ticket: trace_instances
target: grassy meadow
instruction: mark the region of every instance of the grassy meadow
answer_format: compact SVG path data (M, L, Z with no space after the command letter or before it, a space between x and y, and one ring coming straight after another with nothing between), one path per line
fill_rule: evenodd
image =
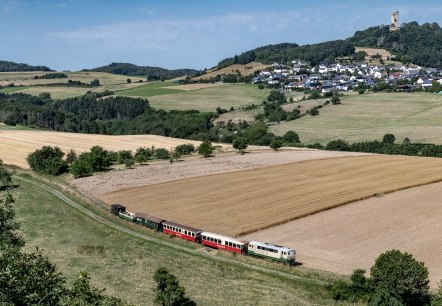
M324 144L331 140L340 138L351 142L367 140L382 140L383 135L390 133L394 134L399 142L408 136L412 142L424 142L442 144L442 95L421 93L371 93L360 95L350 95L341 97L342 105L328 105L322 108L318 116L305 116L300 119L271 126L270 131L278 135L282 135L289 130L297 131L303 143L313 143L317 142Z
M170 87L174 85L173 82L163 82L157 81L159 82L152 82L130 89L118 91L116 94L120 96L141 97L148 97L169 94L178 93L182 91L170 88L165 87Z
M215 111L217 107L225 108L226 109L242 107L253 104L257 105L262 103L268 95L270 91L269 89L258 89L257 86L249 84L226 84L218 86L190 91L185 91L157 96L153 96L149 98L150 105L155 108L169 110L185 110L194 109L202 111Z
M287 305L330 305L334 303L322 285L303 280L288 280L282 277L259 272L240 266L214 260L197 245L146 230L103 212L107 218L112 218L117 222L131 227L148 235L185 246L190 250L197 248L201 249L202 254L176 250L159 243L146 241L118 231L95 221L63 203L53 195L31 184L16 179L20 187L11 192L16 200L17 219L21 222L23 235L27 242L26 249L30 251L37 247L41 248L72 283L81 270L88 270L91 274L93 284L100 288L106 288L108 293L123 298L136 305L153 305L153 289L155 284L152 278L154 271L161 266L167 267L180 281L186 289L188 295L200 305L225 305L227 301L233 305L268 305L272 304ZM261 260L238 256L238 261L271 266L275 269L302 275L304 267L292 268ZM213 256L227 256L232 258L236 256L214 252ZM0 197L4 196L5 192L0 192ZM330 276L324 276L323 280L327 280Z

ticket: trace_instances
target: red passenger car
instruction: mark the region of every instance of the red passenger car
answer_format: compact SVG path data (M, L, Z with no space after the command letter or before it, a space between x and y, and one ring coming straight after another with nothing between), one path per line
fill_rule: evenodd
M228 251L237 253L242 254L246 253L247 249L247 242L241 241L237 239L212 233L206 232L201 232L202 242L203 245Z
M194 228L184 225L172 222L166 221L165 221L161 224L163 224L163 231L164 233L173 235L190 241L197 242L199 243L201 240L201 234L202 230Z

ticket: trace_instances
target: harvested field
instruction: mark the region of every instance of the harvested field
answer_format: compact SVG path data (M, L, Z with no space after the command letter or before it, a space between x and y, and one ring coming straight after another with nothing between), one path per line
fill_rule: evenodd
M193 78L195 80L206 79L210 79L211 77L215 77L218 75L223 75L233 73L235 73L238 69L242 76L243 75L248 75L252 74L256 71L259 70L263 70L271 66L257 62L252 62L245 65L237 64L231 65L227 67L218 70L212 69L207 71L207 73L197 77Z
M336 157L353 156L363 155L365 153L338 152L293 148L287 148L280 152L276 153L264 147L258 147L252 146L247 149L248 153L242 156L236 153L225 153L212 158L202 158L198 156L194 156L190 158L186 158L185 162L180 162L171 164L167 161L163 162L157 162L150 165L136 166L136 169L105 173L84 178L77 179L70 182L74 186L83 193L89 196L99 198L108 193L124 189L144 186L173 181L181 179L246 170L257 169L278 165L302 161Z
M252 232L280 224L358 200L371 197L375 195L442 180L442 159L395 156L361 156L308 161L254 170L192 178L153 185L126 189L109 193L100 198L107 203L121 203L133 211L145 212L152 215L212 231L234 236Z
M166 137L154 135L124 135L120 136L98 135L69 133L28 130L8 130L0 129L0 158L7 164L13 164L25 168L29 168L25 160L28 154L45 145L60 147L65 153L72 148L78 153L89 150L93 145L99 145L109 150L135 150L140 146L149 147L154 146L158 148L160 147L170 149L180 144L191 143L195 145L199 145L199 141L193 141Z
M363 268L367 270L373 265L376 258L383 252L393 249L409 252L429 268L431 284L434 288L442 277L442 264L440 257L442 250L442 207L440 199L442 198L442 183L436 183L396 192L379 197L375 197L330 210L242 237L244 239L257 239L294 247L297 251L297 259L306 266L341 273L350 274L355 268Z

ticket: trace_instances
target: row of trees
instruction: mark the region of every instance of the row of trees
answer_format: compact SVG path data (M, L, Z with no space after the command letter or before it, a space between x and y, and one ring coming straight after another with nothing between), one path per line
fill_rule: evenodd
M54 101L50 99L18 93L8 94L0 93L0 121L10 125L22 125L59 131L101 134L153 134L181 138L186 138L202 140L210 137L210 131L213 126L211 122L214 114L210 113L201 113L197 111L172 111L168 112L151 108L147 100L138 98L120 97L108 97L102 100L103 94L97 93L90 93L80 97Z
M324 147L318 144L314 146L317 148L324 148L328 150L343 151L361 152L381 154L400 155L434 157L442 157L442 145L418 143L411 143L410 139L406 138L400 143L395 143L396 137L392 134L385 134L382 141L371 141L357 142L350 144L343 140L339 139L331 141Z
M129 150L122 150L115 152L106 150L100 146L93 146L90 150L79 155L72 149L66 154L59 147L44 146L28 155L27 161L31 169L42 174L58 176L69 171L75 178L89 176L96 172L107 171L112 164L125 164L129 169L135 162L141 164L153 159L168 159L172 162L177 160L183 155L188 155L193 153L196 149L193 144L182 144L169 151L168 149L151 147L152 148L139 147L134 154ZM213 151L213 147L210 142L203 142L198 149L201 155L208 157ZM0 178L7 177L6 175L2 175L2 165L0 162ZM205 146L212 149L203 149Z

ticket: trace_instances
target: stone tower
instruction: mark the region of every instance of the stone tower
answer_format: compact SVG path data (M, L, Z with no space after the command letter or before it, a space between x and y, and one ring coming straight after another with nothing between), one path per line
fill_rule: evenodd
M390 29L391 31L395 31L399 29L399 13L400 12L396 11L391 14L391 20Z

